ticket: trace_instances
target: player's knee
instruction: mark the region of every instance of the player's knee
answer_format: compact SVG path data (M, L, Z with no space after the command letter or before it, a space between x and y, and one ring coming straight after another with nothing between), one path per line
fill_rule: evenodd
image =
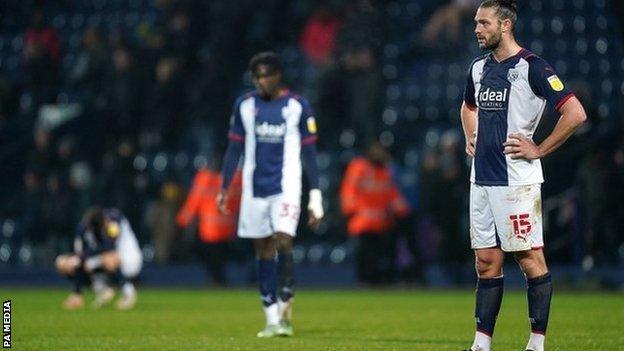
M257 239L254 241L254 245L256 253L257 258L265 260L275 259L276 255L276 244L274 241L273 237L268 237L270 238Z
M276 255L276 250L274 246L269 246L267 245L260 250L259 254L260 258L266 260L270 260L275 259Z
M527 275L533 275L533 272L538 271L540 267L539 263L535 260L530 258L523 258L518 260L518 262L523 272Z
M527 277L531 278L543 275L547 273L548 271L545 261L541 255L539 255L532 251L528 251L526 252L521 252L514 254L514 257L518 263L520 267Z
M292 236L289 235L284 233L276 233L275 238L277 251L289 253L292 252L293 247L293 243Z
M484 278L490 278L497 277L502 275L502 265L494 259L488 257L476 256L475 262L475 266L478 276Z

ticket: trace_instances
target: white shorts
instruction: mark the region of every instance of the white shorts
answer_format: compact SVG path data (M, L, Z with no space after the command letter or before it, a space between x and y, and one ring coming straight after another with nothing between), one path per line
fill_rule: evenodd
M541 184L537 184L518 186L482 186L472 183L470 194L470 225L471 247L475 249L488 248L500 246L503 251L508 252L526 251L543 247Z
M264 198L257 198L249 196L243 196L240 207L238 231L238 236L242 238L255 238L255 239L268 237L279 231L295 237L300 215L300 195L292 196L288 196L282 193Z
M120 270L123 276L127 278L134 278L138 276L142 268L143 259L142 257L142 253L134 236L132 238L124 237L119 239L116 250L120 257L121 262L120 265Z
M121 262L120 270L123 276L127 278L134 278L138 276L141 270L142 266L142 257L140 251L139 253L125 254L120 256Z

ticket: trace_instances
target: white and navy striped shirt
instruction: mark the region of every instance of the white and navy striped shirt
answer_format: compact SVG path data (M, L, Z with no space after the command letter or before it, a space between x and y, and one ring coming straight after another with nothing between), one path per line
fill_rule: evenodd
M244 143L244 159L242 175L243 190L243 196L266 197L282 193L295 194L301 194L302 182L302 173L301 150L304 145L315 143L316 139L316 124L310 107L307 101L299 96L288 92L273 100L264 100L254 91L237 99L235 104L229 133L229 137L231 141Z
M546 106L547 102L557 110L573 95L564 85L552 67L544 60L526 49L522 49L519 53L500 62L496 61L492 53L477 58L471 63L464 94L464 102L471 108L478 108L478 116L476 150L471 173L471 182L486 186L513 186L535 184L544 182L540 160L511 159L510 155L505 155L503 145L509 134L518 133L532 139Z

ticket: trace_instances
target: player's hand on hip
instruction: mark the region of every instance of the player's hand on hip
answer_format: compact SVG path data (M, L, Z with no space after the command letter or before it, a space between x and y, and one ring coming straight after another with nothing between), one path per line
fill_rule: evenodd
M324 212L322 204L322 195L319 189L311 189L309 195L308 208L307 206L309 217L308 224L313 230L317 229L324 215Z
M229 209L227 207L228 197L226 189L222 189L217 196L216 200L218 209L220 214L226 215L230 213Z
M466 141L466 148L465 150L467 154L468 155L472 157L476 156L475 155L476 135L476 133L473 133Z
M521 134L509 134L507 141L503 143L504 149L504 153L509 155L513 159L520 159L533 160L537 159L541 157L541 153L537 145L529 138Z

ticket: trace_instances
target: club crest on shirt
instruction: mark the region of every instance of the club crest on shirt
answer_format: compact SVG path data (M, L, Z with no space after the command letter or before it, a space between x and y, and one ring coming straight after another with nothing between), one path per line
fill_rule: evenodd
M563 90L564 89L564 85L562 81L559 79L557 75L552 75L547 78L547 79L550 85L553 90L558 92Z
M507 80L511 83L515 82L519 77L520 74L518 70L514 69L510 69L508 72L507 76Z

